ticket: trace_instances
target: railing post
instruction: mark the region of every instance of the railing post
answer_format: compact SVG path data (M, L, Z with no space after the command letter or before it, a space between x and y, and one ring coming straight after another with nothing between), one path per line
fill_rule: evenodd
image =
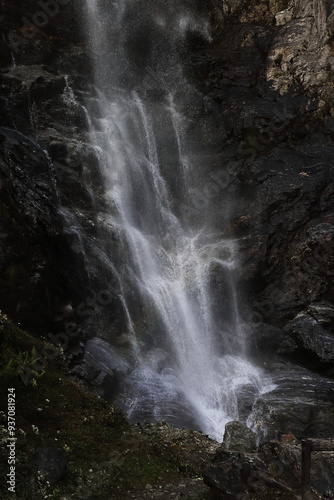
M311 500L311 462L312 442L308 440L302 440L302 452L301 475L302 500Z

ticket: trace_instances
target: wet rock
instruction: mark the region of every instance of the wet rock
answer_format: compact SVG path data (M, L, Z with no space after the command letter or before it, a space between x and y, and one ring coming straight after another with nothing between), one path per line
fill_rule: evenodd
M210 487L213 498L246 499L255 496L259 499L272 498L279 498L294 499L300 498L301 458L301 444L292 439L271 440L260 446L257 453L235 453L218 450L211 463L204 471L204 481ZM325 498L331 491L333 453L312 453L312 465L311 482L313 489L312 498L319 498L322 494Z
M309 307L308 312L301 312L292 320L286 325L284 330L288 337L284 342L280 350L284 352L284 347L289 353L298 351L307 353L314 358L314 362L318 362L318 367L324 363L334 363L334 334L322 326L320 322L322 317L322 322L326 325L331 323L334 307L319 306L315 305ZM313 314L317 315L319 319L318 321ZM328 314L324 318L324 311Z
M203 67L208 92L214 101L222 103L221 110L227 135L240 153L240 165L237 173L242 186L235 221L241 235L248 237L241 244L244 279L239 288L249 286L258 304L270 301L269 311L260 314L264 320L270 319L274 326L282 326L312 301L332 296L331 281L331 255L322 250L321 243L331 241L330 231L321 236L318 229L330 219L333 202L333 177L328 167L332 161L328 151L331 140L330 123L332 112L331 98L327 92L328 83L332 77L330 67L331 53L328 36L332 31L332 3L320 2L318 11L312 3L289 2L270 2L270 14L273 16L283 12L285 17L280 26L268 29L270 23L264 8L262 14L258 2L251 2L247 11L243 13L244 24L225 27L220 39L222 44L208 52ZM260 26L250 23L254 16L267 22ZM237 222L247 219L247 226ZM232 65L226 62L231 58L235 61ZM233 41L231 50L227 40ZM319 92L325 96L319 100ZM236 124L234 116L240 116ZM254 281L248 285L253 275Z
M330 423L334 417L334 381L305 369L287 362L278 361L276 357L276 362L271 364L271 372L272 382L276 386L271 392L261 395L255 403L247 425L256 433L258 442L262 443L267 440L276 438L281 433L294 435L299 439L310 437L333 438L333 427ZM296 405L296 396L298 400Z
M322 302L310 304L308 308L309 312L317 321L319 325L325 328L331 332L334 332L334 309L333 305L326 301L322 301Z
M0 43L0 68L8 66L12 63L12 55L10 50L8 46L2 41Z
M248 498L247 485L247 480L251 477L253 470L256 466L260 470L266 468L260 461L250 457L231 452L220 451L216 455L211 466L207 467L204 473L204 481L206 485L210 487L213 498L226 498L230 500L243 497ZM244 480L241 479L241 470Z
M71 373L84 381L92 391L103 397L109 401L113 401L117 395L120 387L121 381L129 370L129 367L123 357L121 357L111 345L104 341L98 338L91 338L85 345L84 349L83 360L72 368Z
M227 451L252 452L256 450L255 434L248 428L240 422L236 421L237 422L230 422L226 424L223 442L223 449Z
M101 178L98 171L96 154L88 145L86 116L81 102L88 96L88 86L84 66L84 50L76 45L71 46L68 53L56 53L51 57L46 42L44 55L48 63L40 61L43 57L29 58L28 49L37 52L35 45L39 39L37 34L30 44L24 44L25 57L20 65L20 54L16 58L16 65L9 66L0 76L0 112L2 116L1 147L0 155L2 179L0 184L1 194L1 223L0 258L2 290L0 297L0 306L24 326L37 332L50 329L50 334L65 339L65 345L76 342L80 336L71 339L66 333L68 321L59 319L58 310L69 301L73 302L74 310L72 322L82 323L84 318L77 313L78 307L87 300L88 289L104 290L107 286L100 284L102 259L97 259L97 267L89 270L84 262L87 249L83 242L82 233L93 239L96 235L96 197L101 193ZM61 58L63 62L68 55L68 68L72 67L72 74L67 77L59 72ZM67 6L53 19L60 21L68 10ZM17 12L10 4L6 14L11 18ZM106 316L115 314L112 308L100 308ZM76 55L82 58L81 68L73 63ZM106 282L113 280L113 275L106 273ZM90 252L96 252L94 245L89 243ZM86 325L82 330L82 336L90 329ZM113 242L108 241L109 250Z
M312 455L311 478L311 482L316 491L320 492L324 498L334 498L334 452L328 452L324 453L318 452L313 452Z
M297 493L288 484L288 478L283 476L283 471L289 469L290 463L286 464L285 468L279 466L277 458L269 453L252 454L248 453L241 454L220 451L216 455L211 466L207 467L204 473L204 482L210 487L213 498L225 498L231 500L241 499L242 498L247 499L252 495L256 495L260 499L265 498L269 495L288 495L287 498L298 498Z
M300 486L300 467L301 451L300 446L284 445L276 441L271 441L261 446L258 453L242 453L218 451L215 456L211 465L207 467L204 473L204 481L211 489L214 498L227 498L231 500L245 498L249 498L253 495L260 499L265 498L269 495L275 498L298 498Z
M248 313L252 323L256 325L255 329L256 337L256 345L254 341L253 350L258 356L260 361L263 361L262 353L272 354L276 354L281 347L284 336L285 337L284 333L281 329L268 324L268 323L263 322L263 315L270 315L270 310L273 306L271 302L265 301L261 302L257 302L255 310ZM262 354L259 356L259 352Z

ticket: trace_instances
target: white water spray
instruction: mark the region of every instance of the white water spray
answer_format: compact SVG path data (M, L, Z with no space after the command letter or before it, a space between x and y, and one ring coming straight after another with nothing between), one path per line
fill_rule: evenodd
M183 43L189 33L196 32L208 38L208 24L178 1L174 11L172 1L167 4L128 0L117 1L107 8L101 0L86 0L87 25L94 57L96 86L101 88L98 95L99 111L90 119L92 142L99 155L105 190L105 199L118 222L120 243L123 247L124 262L116 264L125 270L122 274L134 289L141 307L141 323L146 327L136 328L138 313L133 311L127 293L123 295L135 355L131 371L126 377L118 401L133 421L165 419L175 424L194 426L217 440L222 440L225 422L239 418L239 403L245 388L252 390L254 397L269 388L270 380L248 360L247 334L241 323L236 285L236 275L238 267L237 245L235 241L212 236L210 228L199 216L200 228L187 223L177 209L177 205L196 183L198 165L192 164L187 154L187 133L182 110L182 95L189 91L188 100L194 93L183 74L183 68L177 53L177 45ZM230 311L228 329L219 332L213 307L214 290L211 282L212 268L219 268L225 280ZM142 59L143 67L154 67L168 87L162 89L158 100L144 99L134 88L140 87L144 74L136 58Z

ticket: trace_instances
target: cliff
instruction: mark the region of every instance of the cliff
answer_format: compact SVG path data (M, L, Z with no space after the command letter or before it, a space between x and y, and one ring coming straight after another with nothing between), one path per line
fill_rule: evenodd
M212 42L190 37L184 56L189 77L198 90L206 96L206 106L193 130L213 151L215 172L224 177L224 190L208 199L205 189L212 181L209 170L203 180L204 210L215 213L214 227L225 237L236 236L240 247L241 263L237 286L242 292L242 320L254 331L253 357L270 371L281 387L258 402L259 433L263 440L276 438L278 433L293 433L298 437L333 437L334 399L334 228L333 224L334 190L333 150L334 128L334 8L331 0L255 0L249 1L215 0L200 5L212 24ZM82 342L110 324L116 342L122 343L125 320L114 275L103 267L102 251L106 250L117 258L117 239L104 241L100 229L95 196L99 197L99 213L105 209L97 157L88 139L88 121L83 104L87 96L97 95L92 83L89 55L85 45L79 3L57 1L49 11L36 6L35 2L1 0L0 85L0 214L0 309L34 336L58 340L67 351L72 366L82 359ZM228 227L224 224L225 192L234 200ZM87 384L99 377L76 369ZM22 426L36 424L32 417L22 414ZM217 296L217 309L224 306L224 289ZM154 472L154 487L158 487L160 475ZM107 305L101 294L108 288ZM191 207L196 217L197 203ZM141 481L133 487L145 487Z

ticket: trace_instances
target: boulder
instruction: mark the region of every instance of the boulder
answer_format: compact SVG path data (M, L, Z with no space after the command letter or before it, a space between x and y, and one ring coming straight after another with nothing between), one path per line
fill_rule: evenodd
M211 464L204 468L204 482L210 487L212 498L219 500L247 500L253 498L264 500L268 498L292 500L300 498L301 482L301 446L292 435L282 435L280 441L272 440L265 443L260 446L257 453L240 453L219 449L213 458ZM311 480L312 490L312 499L317 499L321 496L327 498L332 498L333 468L334 453L330 452L322 453L313 452L312 457Z
M257 438L260 443L276 438L280 433L289 434L294 434L299 440L307 437L334 438L334 431L332 423L334 419L334 381L321 375L314 373L307 369L289 362L283 362L271 359L271 374L273 386L273 390L259 396L253 406L252 412L247 423L253 431L257 434Z
M245 425L237 421L236 421L226 423L223 444L223 449L227 451L252 452L256 450L255 434Z
M334 334L323 326L331 326L331 322L333 318L333 307L313 305L306 311L301 312L285 326L284 330L287 336L281 348L281 351L299 352L301 353L305 352L309 354L314 361L318 361L317 367L322 364L334 363Z
M103 397L109 401L113 401L119 390L120 382L125 376L129 369L127 362L121 355L117 353L117 349L101 339L94 337L86 342L84 349L83 359L79 364L75 364L70 373L83 380L88 386L90 390Z
M257 453L243 453L218 451L213 459L212 464L207 467L204 472L204 481L211 489L212 497L216 499L241 500L246 500L255 495L257 499L274 498L286 498L290 500L298 498L299 477L300 469L298 461L301 449L296 447L288 452L277 442L270 442Z
M51 447L38 447L36 453L36 463L38 474L44 477L43 478L49 482L51 486L55 484L64 477L66 470L66 456L64 451L57 448Z

